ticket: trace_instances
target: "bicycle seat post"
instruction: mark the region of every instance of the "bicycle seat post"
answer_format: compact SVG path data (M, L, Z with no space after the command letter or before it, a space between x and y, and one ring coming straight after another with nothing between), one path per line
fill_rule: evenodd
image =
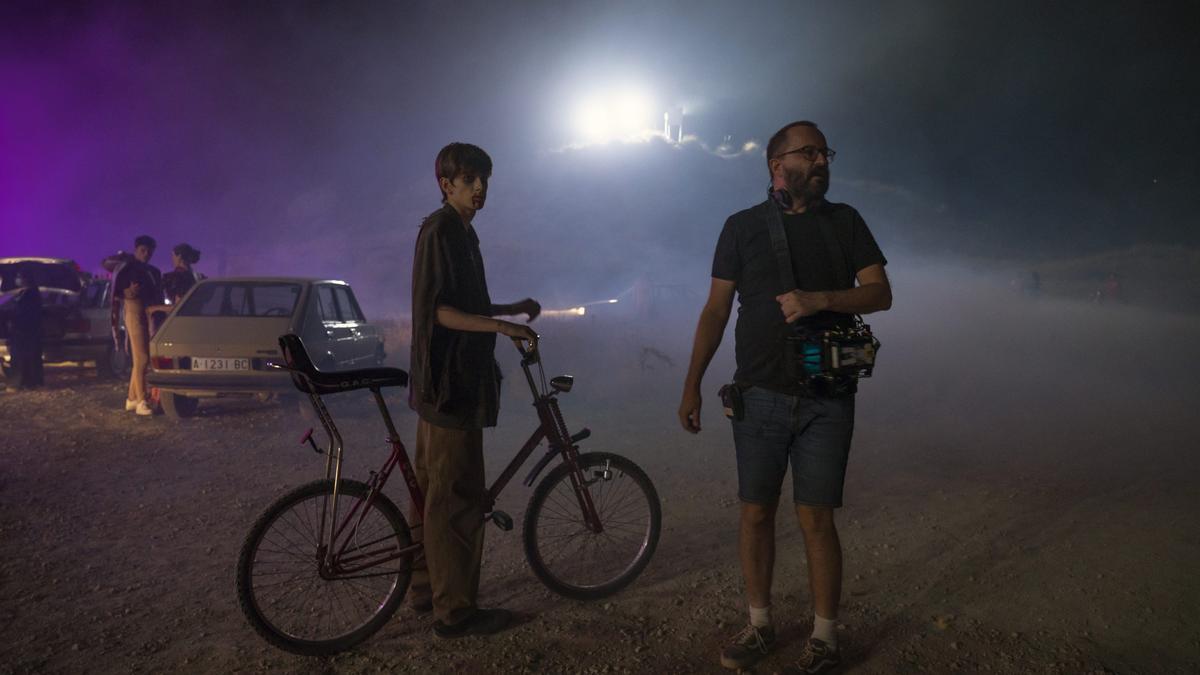
M328 410L319 394L313 388L308 391L308 395L320 422L330 440L330 446L327 452L326 471L326 479L332 479L340 468L343 448L343 440ZM333 466L336 460L337 466Z
M393 444L398 441L399 437L379 387L371 387L370 390L377 404L386 427L389 436L388 441Z

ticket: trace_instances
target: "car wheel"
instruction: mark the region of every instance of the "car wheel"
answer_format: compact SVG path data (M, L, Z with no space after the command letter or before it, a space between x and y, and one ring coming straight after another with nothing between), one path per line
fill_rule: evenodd
M128 355L122 350L116 349L113 345L109 345L106 350L104 356L96 360L96 373L99 378L118 378L128 374L130 365Z
M161 404L167 417L173 420L178 420L191 417L195 415L199 404L199 400L195 398L182 395L171 392L161 392Z

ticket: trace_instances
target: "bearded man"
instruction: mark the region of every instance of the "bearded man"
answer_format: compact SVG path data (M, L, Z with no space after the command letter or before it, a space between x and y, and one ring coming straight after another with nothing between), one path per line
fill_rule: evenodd
M740 500L739 551L749 609L749 623L721 650L721 665L731 669L748 669L775 647L776 634L771 615L771 590L775 558L775 519L783 478L791 464L794 507L804 538L814 616L812 632L797 662L786 672L823 673L840 666L836 628L842 576L842 553L833 513L840 506L854 420L856 386L854 380L804 380L788 362L786 337L799 326L818 331L848 324L854 315L889 309L892 297L884 266L887 262L862 218L850 205L826 202L830 162L835 154L814 122L798 121L781 128L769 141L766 154L771 178L770 199L728 218L720 235L714 257L710 293L698 323L690 365L678 414L682 426L691 433L700 432L701 380L722 338L736 291L740 304L735 336L737 369L733 386L733 431ZM773 243L771 218L781 219L786 242Z

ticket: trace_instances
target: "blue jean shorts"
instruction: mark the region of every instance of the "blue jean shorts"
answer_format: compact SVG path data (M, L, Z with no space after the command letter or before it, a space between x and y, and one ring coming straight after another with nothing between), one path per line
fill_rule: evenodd
M744 502L760 504L776 504L780 496L782 483L790 462L792 470L793 498L796 504L830 507L841 507L844 481L854 424L854 396L838 398L815 398L783 394L759 387L750 387L743 391L744 419L732 421L737 459L739 498Z

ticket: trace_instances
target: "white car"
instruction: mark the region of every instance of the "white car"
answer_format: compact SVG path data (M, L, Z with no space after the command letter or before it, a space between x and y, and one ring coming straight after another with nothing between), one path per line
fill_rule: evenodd
M342 281L301 278L248 277L207 279L197 283L173 310L151 340L148 385L159 388L163 410L173 419L193 416L201 398L236 395L282 394L295 391L288 373L270 368L268 363L280 359L278 336L292 332L302 337L317 367L325 372L380 366L385 358L382 334L377 326L367 321L349 285Z

